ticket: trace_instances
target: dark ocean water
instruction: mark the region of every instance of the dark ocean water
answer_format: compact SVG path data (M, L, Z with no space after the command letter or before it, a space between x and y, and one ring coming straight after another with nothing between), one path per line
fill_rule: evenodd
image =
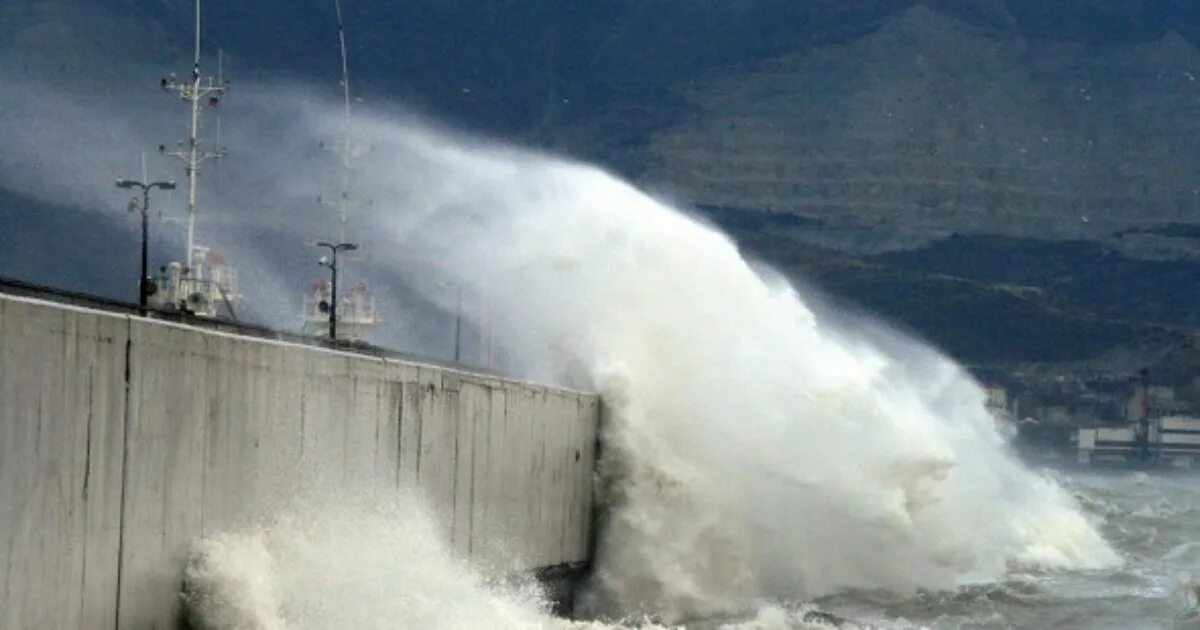
M1200 474L1155 474L1140 472L1053 472L1074 493L1088 512L1098 520L1105 535L1124 558L1124 565L1114 570L1062 572L1014 572L1000 583L965 588L953 593L934 593L905 598L868 593L837 596L819 602L822 608L842 616L885 628L1072 628L1105 629L1154 628L1200 628L1191 582L1200 578Z

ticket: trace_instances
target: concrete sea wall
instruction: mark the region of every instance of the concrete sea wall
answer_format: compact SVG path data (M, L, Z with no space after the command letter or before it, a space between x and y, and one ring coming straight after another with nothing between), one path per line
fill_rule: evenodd
M333 488L417 488L431 505L455 550L479 565L501 574L586 561L589 553L593 468L599 405L596 396L404 361L240 336L0 294L0 628L168 628L178 623L181 572L191 540L262 515L299 484L315 478Z

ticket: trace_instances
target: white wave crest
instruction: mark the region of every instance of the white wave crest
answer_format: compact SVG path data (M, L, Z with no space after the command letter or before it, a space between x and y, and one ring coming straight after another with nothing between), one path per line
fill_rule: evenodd
M608 412L603 434L606 519L589 600L592 612L615 614L645 610L673 620L738 608L757 598L812 598L849 588L910 591L919 587L938 589L1001 577L1012 563L1097 568L1118 559L1068 494L1052 480L1028 470L1009 453L975 383L956 364L915 343L874 327L867 335L837 322L838 312L817 313L793 288L747 263L731 239L597 168L513 150L483 146L385 120L364 123L363 133L375 139L381 172L371 181L396 203L378 217L379 229L396 235L403 251L479 294L493 306L489 321L533 375L571 379L602 392Z

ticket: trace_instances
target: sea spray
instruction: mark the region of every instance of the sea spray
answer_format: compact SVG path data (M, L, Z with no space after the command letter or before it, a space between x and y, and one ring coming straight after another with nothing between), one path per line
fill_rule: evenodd
M846 589L939 589L1000 578L1014 562L1057 567L1097 567L1115 563L1116 556L1067 493L1051 480L1025 469L1007 450L972 378L952 362L912 342L880 344L833 324L829 313L817 315L789 284L755 271L727 236L595 167L467 140L405 123L378 119L363 122L360 133L372 138L376 156L363 178L377 202L376 233L393 233L399 250L494 304L487 325L498 331L530 376L565 379L601 391L609 412L603 435L608 509L587 601L594 614L618 615L642 610L675 620L740 608L759 598L813 598Z
M441 532L421 501L403 497L388 498L375 491L358 496L348 488L336 499L298 503L259 522L195 541L185 571L183 600L191 622L198 628L252 630L319 630L351 627L360 630L387 630L399 628L527 629L567 627L548 613L548 605L533 578L492 583L450 551Z
M764 601L795 602L847 590L880 589L903 593L997 580L1016 564L1085 569L1113 564L1118 559L1068 493L1052 480L1025 469L1009 452L969 375L936 352L875 325L866 333L842 321L836 308L815 309L786 281L745 260L735 244L719 231L595 167L463 138L405 120L363 117L355 133L372 140L372 159L359 168L357 186L375 202L362 219L374 237L391 245L372 250L372 263L431 276L425 286L453 284L490 305L486 316L461 314L505 343L506 371L600 391L606 405L599 498L606 514L583 610L598 618L618 619L643 613L666 622L754 610ZM236 581L257 594L232 608L274 607L258 628L277 618L288 627L469 627L474 618L484 626L541 627L556 623L532 594L495 591L438 545L436 534L404 519L404 509L384 518L343 518L333 507L241 535L260 540L212 538L192 569L194 591L211 601L223 593L214 583ZM214 562L224 550L269 560L271 580L221 577L220 567L248 570L234 562ZM314 107L301 115L305 132L323 136L336 128Z
M356 630L441 629L466 630L673 630L688 627L712 630L814 630L862 627L805 605L783 605L767 602L723 619L697 620L687 626L664 626L641 614L610 621L571 620L554 617L542 590L531 575L486 574L452 552L426 503L410 493L344 488L337 494L324 493L324 499L295 500L266 518L195 540L184 573L183 603L190 627L206 630L324 630L349 627Z

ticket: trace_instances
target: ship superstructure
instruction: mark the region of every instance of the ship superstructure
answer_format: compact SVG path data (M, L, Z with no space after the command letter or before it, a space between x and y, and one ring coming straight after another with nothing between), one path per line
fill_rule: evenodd
M187 216L186 251L181 261L172 262L162 267L155 294L151 296L150 303L157 308L186 310L200 317L215 318L223 306L231 316L235 316L234 307L242 299L237 287L236 272L221 255L209 247L196 244L195 230L198 207L198 186L202 164L225 156L220 147L206 148L200 137L204 110L216 108L229 88L229 83L222 77L203 76L201 69L201 0L195 0L195 34L193 63L190 78L181 81L173 75L160 80L162 91L174 93L189 107L189 136L172 148L160 144L160 154L177 159L183 163L187 180Z
M309 335L330 336L330 309L336 307L337 335L338 340L357 341L363 339L380 321L375 299L364 282L359 282L349 291L342 290L335 298L332 283L321 279L313 285L311 292L304 297L301 314L303 332ZM342 138L330 148L337 155L339 163L339 190L333 199L320 198L320 202L334 210L338 223L338 243L347 243L349 214L364 204L352 197L353 162L367 153L367 147L355 143L352 122L352 102L346 36L340 0L334 0L341 60L341 81L343 101L343 121ZM344 275L347 260L343 258L340 263L340 272Z

